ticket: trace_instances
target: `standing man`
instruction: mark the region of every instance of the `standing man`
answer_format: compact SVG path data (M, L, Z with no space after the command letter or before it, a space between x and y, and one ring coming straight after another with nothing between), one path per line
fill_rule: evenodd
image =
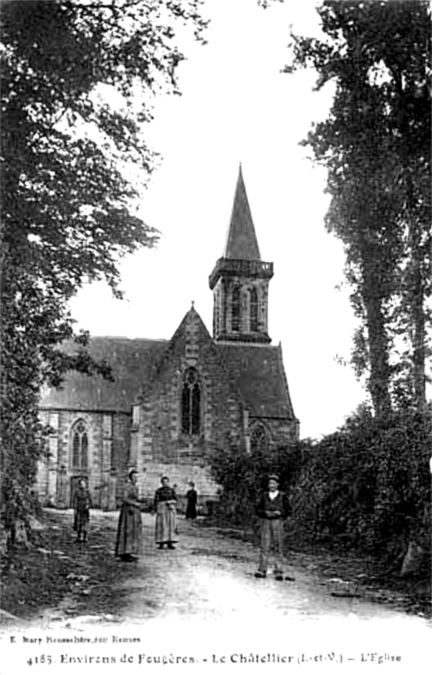
M196 519L197 515L197 491L195 490L195 486L194 482L190 482L189 485L190 489L186 493L187 504L186 509L186 513L185 515L186 519Z
M273 474L268 477L268 488L262 495L257 506L256 512L261 520L261 544L259 567L254 577L261 578L267 577L267 572L271 547L273 545L275 557L275 567L274 569L275 579L279 581L283 580L283 570L282 566L283 552L283 525L284 521L290 512L290 508L286 495L279 490L279 477Z

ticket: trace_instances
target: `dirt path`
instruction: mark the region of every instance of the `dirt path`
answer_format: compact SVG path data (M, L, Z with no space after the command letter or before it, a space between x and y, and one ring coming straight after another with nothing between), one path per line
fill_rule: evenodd
M355 583L355 570L351 569L351 579L331 580L317 563L317 557L300 553L287 554L285 573L296 580L254 579L259 550L254 545L226 531L179 519L179 543L174 551L158 550L153 543L154 517L148 514L143 515L145 551L137 563L120 563L113 554L118 514L92 512L89 543L85 548L74 543L71 512L49 512L43 543L52 549L37 548L39 559L20 561L28 571L26 594L19 588L4 607L22 618L5 633L0 631L0 646L6 667L0 668L0 675L10 675L36 664L38 675L55 672L52 666L72 672L78 664L81 672L108 674L102 660L117 666L127 664L127 675L164 664L164 673L175 667L176 673L191 672L187 664L201 665L195 672L214 671L218 666L260 670L259 663L280 670L286 664L306 672L334 673L335 664L344 665L343 672L367 672L367 666L404 674L414 671L420 675L430 671L430 626L424 618L408 614L394 604L385 604L385 598ZM45 556L46 564L40 565L40 556Z
M0 641L9 649L8 656L15 672L20 657L40 658L26 639L40 640L55 663L60 665L69 659L107 656L116 662L128 658L137 669L143 658L169 658L188 658L212 668L230 662L240 666L242 659L268 659L290 658L298 666L326 663L329 669L335 658L360 668L362 663L396 665L400 656L407 669L398 668L395 672L406 673L415 668L418 675L428 672L430 663L429 645L430 629L426 620L371 600L364 591L357 593L355 586L325 579L307 555L295 554L286 560L285 573L296 580L279 582L272 578L254 579L258 550L253 544L228 536L223 531L180 519L179 543L174 551L156 549L153 538L154 516L143 515L145 551L138 563L121 563L112 556L118 514L93 513L88 546L79 548L73 541L70 529L71 515L64 512L52 516L62 539L62 550L55 552L63 561L64 591L56 604L44 602L30 621L14 627L17 637L13 645ZM75 644L65 653L64 643L73 640L86 640L90 645ZM88 672L100 672L93 662ZM24 650L13 649L22 640Z
M143 514L143 525L145 548L142 556L137 563L121 563L113 558L112 551L118 515L95 512L92 521L93 532L99 528L104 531L104 543L92 543L92 535L87 550L75 547L73 555L80 557L84 572L83 579L77 578L78 596L76 590L65 596L59 606L46 609L40 617L44 626L82 624L87 620L123 623L140 622L145 619L162 619L177 617L198 617L202 619L241 619L256 614L273 619L287 616L290 620L318 619L322 617L348 618L354 616L359 619L390 618L406 621L422 621L416 617L408 617L397 609L372 601L353 584L340 581L324 580L313 564L305 565L305 555L295 554L286 559L285 574L296 580L279 582L270 576L262 581L254 578L259 551L253 544L229 537L220 530L179 519L179 543L174 551L156 549L153 538L154 516ZM108 588L101 584L92 585L91 569L89 565L95 549L101 549L114 572ZM94 599L98 592L109 596L109 604L95 617Z
M380 615L397 616L397 612L359 599L350 595L343 597L343 584L338 598L331 594L333 588L338 586L337 582L327 583L321 582L294 562L286 561L285 574L293 577L295 581L278 582L270 576L264 580L258 580L253 576L256 570L258 553L256 547L249 543L228 538L215 529L197 528L186 521L180 521L180 541L175 551L155 549L153 542L153 518L146 515L144 519L145 540L149 543L141 560L137 565L139 573L121 583L114 590L114 594L129 595L129 601L121 613L121 619L129 621L152 617L164 618L179 615L198 616L202 618L242 618L253 613L288 616L292 619L299 617L319 617L331 614L346 616L353 612L360 617L370 618Z

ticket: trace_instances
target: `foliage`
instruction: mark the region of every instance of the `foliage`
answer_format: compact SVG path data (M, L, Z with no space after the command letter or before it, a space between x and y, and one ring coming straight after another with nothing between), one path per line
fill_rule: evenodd
M391 565L400 563L410 541L414 541L429 552L431 537L430 508L431 491L429 465L432 436L432 410L421 413L411 410L395 413L385 419L376 418L367 406L363 406L336 432L324 437L320 441L304 440L291 449L283 448L273 454L248 454L235 448L218 451L213 460L213 475L223 489L221 503L226 515L231 520L244 523L253 523L255 504L269 472L277 471L281 477L281 487L288 491L293 512L287 529L291 544L302 546L305 542L352 548L389 561Z
M152 98L161 90L177 93L176 70L183 57L176 44L176 32L187 23L199 38L205 25L197 13L200 0L164 1L111 0L107 2L82 0L7 2L2 8L2 179L1 284L2 310L2 515L9 528L16 517L25 517L30 505L30 491L44 431L38 422L37 409L40 387L45 383L57 385L68 368L108 373L106 364L94 364L85 353L86 335L75 336L81 348L74 358L61 352L58 347L63 340L73 338L73 322L68 309L69 298L88 280L105 279L120 298L118 260L141 246L153 246L158 234L137 216L133 206L138 187L130 182L137 174L144 185L157 159L145 142L145 124L152 119Z
M431 204L430 193L430 133L431 111L430 62L430 20L429 3L422 0L394 2L386 0L360 2L325 0L319 8L323 38L294 37L294 63L285 70L311 65L318 73L318 90L331 80L335 85L335 95L328 119L313 128L306 143L311 146L316 159L328 168L327 189L332 198L326 221L329 229L343 241L346 255L346 275L352 289L352 305L361 325L354 341L353 363L358 373L368 372L371 397L376 415L386 415L394 404L414 402L420 410L425 404L425 360L428 353L427 336L428 314L425 303L431 292L430 229Z
M280 478L281 489L289 492L291 486L294 482L301 464L302 444L291 447L280 447L270 452L262 450L249 453L235 446L230 446L218 449L210 459L212 474L216 482L222 486L220 506L223 513L233 522L249 522L253 524L257 502L261 491L266 488L269 474L276 473Z
M340 536L350 544L377 553L383 549L397 545L403 550L411 538L427 544L430 527L426 513L430 495L429 461L431 434L431 415L414 412L395 413L391 419L377 420L367 411L349 419L341 430L321 440L308 454L296 491L295 511L298 524L317 537L336 538Z

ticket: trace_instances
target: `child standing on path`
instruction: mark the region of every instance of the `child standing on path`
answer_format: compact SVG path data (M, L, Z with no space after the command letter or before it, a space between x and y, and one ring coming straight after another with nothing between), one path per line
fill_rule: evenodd
M74 523L73 527L77 534L77 539L75 540L79 543L86 543L87 539L89 519L90 517L90 509L92 505L90 494L86 484L85 479L79 479L78 486L74 496L73 502L74 514Z
M197 492L195 489L195 485L192 481L189 484L190 489L186 493L187 504L186 509L186 513L185 515L186 519L195 519L197 516Z

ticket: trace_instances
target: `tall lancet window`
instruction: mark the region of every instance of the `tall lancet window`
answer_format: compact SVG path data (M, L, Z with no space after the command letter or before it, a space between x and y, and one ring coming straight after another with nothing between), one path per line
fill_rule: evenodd
M83 420L79 420L74 426L72 432L72 469L87 470L88 466L88 436L86 426Z
M190 367L185 372L182 391L182 433L190 435L198 435L200 432L200 421L201 395L198 374L195 368Z
M258 296L257 291L254 287L250 292L250 332L258 332Z
M232 292L232 331L239 331L240 327L240 287L235 287Z

